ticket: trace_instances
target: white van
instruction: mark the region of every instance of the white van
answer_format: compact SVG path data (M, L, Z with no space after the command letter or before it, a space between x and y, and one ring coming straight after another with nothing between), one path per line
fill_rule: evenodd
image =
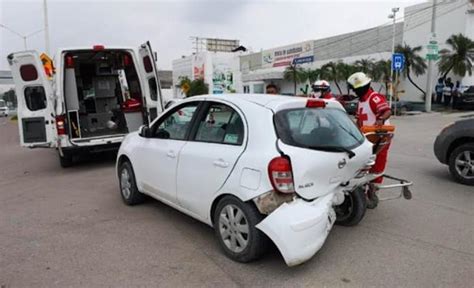
M8 117L9 111L9 109L4 100L0 99L0 117Z
M137 130L142 124L148 124L164 110L160 86L154 57L149 41L137 49L96 45L92 47L61 49L55 57L55 72L51 80L46 74L40 57L36 51L24 51L10 54L7 58L10 65L18 99L18 118L21 146L30 148L43 147L58 149L61 166L66 167L72 165L73 156L86 152L97 152L118 149L123 138L127 133Z

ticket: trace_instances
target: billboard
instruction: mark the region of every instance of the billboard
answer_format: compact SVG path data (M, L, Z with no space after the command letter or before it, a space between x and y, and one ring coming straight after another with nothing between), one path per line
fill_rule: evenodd
M192 60L193 66L193 79L190 80L201 79L205 79L205 69L206 55L203 53L198 53L194 55L193 56L193 62Z
M313 41L307 41L305 42L299 43L281 47L273 49L267 50L262 51L262 68L267 68L284 66L288 66L292 64L294 59L300 58L303 59L315 59L310 57L314 55L313 46Z
M217 57L213 59L212 89L212 94L235 93L235 86L234 75L231 63L231 59L219 58Z
M239 40L218 39L216 38L207 38L205 39L206 43L206 47L207 51L216 52L232 52L232 50L240 46L239 42Z

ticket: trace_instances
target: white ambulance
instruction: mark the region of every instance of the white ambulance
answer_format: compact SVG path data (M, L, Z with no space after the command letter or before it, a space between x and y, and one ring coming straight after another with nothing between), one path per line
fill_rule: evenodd
M136 130L143 124L148 124L164 110L163 100L158 77L155 57L148 42L137 48L107 47L96 45L92 47L60 49L55 58L55 74L47 75L40 57L36 51L23 51L10 54L8 58L16 88L18 103L18 120L21 145L30 148L42 147L57 148L61 166L65 167L73 165L73 157L85 153L117 149L125 135Z

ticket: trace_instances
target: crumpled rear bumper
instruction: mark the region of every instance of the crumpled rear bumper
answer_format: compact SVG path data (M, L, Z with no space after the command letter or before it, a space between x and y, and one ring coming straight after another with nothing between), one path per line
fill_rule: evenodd
M307 202L301 199L297 199L289 203L284 203L259 223L256 227L262 231L273 241L280 251L285 261L288 266L294 266L303 263L312 257L323 245L336 219L336 216L333 208L335 197L333 192L310 202Z

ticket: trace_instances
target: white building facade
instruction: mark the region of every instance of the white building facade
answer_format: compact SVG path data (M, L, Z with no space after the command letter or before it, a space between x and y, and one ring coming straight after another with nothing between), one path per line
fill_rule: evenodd
M173 61L172 65L173 73L173 93L175 98L183 98L184 94L179 84L182 78L186 77L191 80L200 79L204 79L204 82L208 85L210 94L234 93L238 92L242 93L241 75L240 68L240 62L239 58L242 52L217 52L203 51Z

